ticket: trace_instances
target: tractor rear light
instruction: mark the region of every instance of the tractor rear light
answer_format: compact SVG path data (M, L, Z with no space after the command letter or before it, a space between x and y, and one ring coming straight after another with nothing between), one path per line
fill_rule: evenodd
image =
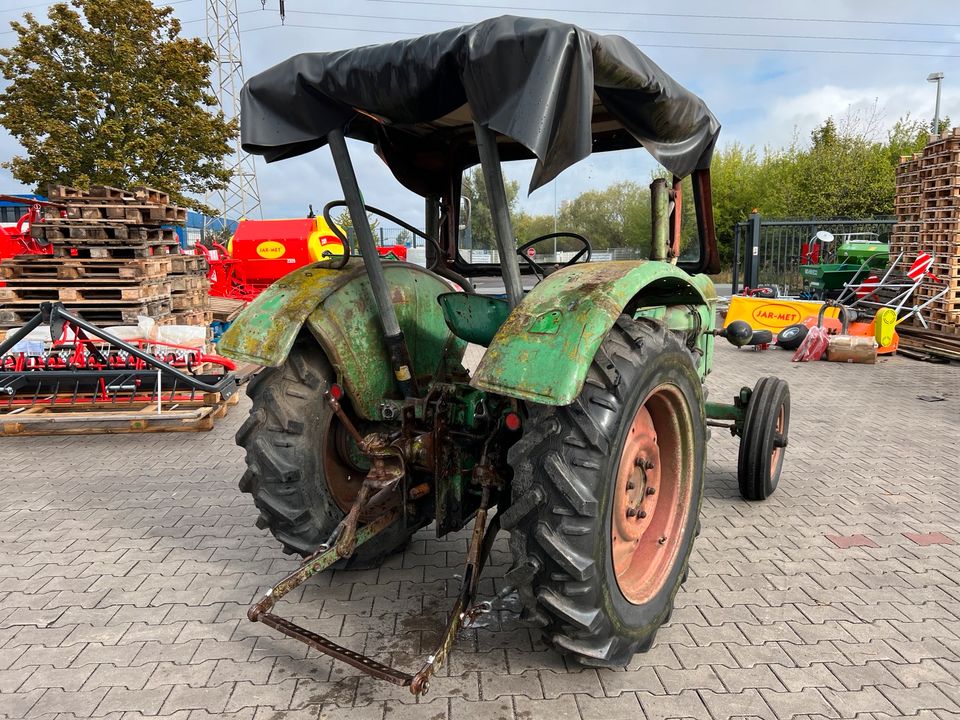
M343 387L335 383L330 386L330 394L333 399L339 401L343 396L344 392Z
M504 418L504 423L507 429L514 432L519 430L521 427L521 418L516 412L508 412Z

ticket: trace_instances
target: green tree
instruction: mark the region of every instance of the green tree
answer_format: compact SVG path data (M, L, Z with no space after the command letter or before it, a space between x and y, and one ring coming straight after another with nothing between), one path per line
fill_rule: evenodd
M356 235L351 217L348 208L343 208L341 212L334 218L335 223L346 233L348 238L353 246L353 253L358 252L356 241ZM380 238L379 228L381 219L367 212L367 217L370 229L375 243L379 244Z
M47 23L41 23L30 13L10 24L17 37L16 45L0 51L0 71L9 83L0 94L0 122L26 151L4 164L18 180L43 192L50 183L85 187L92 183L126 187L142 183L167 192L179 203L202 209L200 204L186 196L224 188L230 173L222 164L234 127L216 110L209 84L213 51L203 40L179 37L181 26L170 7L157 8L148 0L74 0L51 5Z
M481 168L477 166L463 173L461 195L470 201L469 229L473 248L487 250L496 248L496 243L491 212ZM504 183L509 211L513 227L517 228L519 181L505 179ZM461 223L468 223L468 217L464 208L461 218Z
M649 190L632 181L624 181L610 186L602 190L592 190L582 193L571 201L564 202L560 211L559 229L579 232L588 239L596 249L631 247L636 248L649 248L651 227L649 200Z
M554 232L555 222L553 215L532 215L521 211L513 218L513 229L519 246L534 239ZM551 243L545 242L536 248L538 253L547 252L552 252L553 247ZM559 238L557 246L559 250L567 249L568 242L563 238ZM558 226L558 230L565 229Z

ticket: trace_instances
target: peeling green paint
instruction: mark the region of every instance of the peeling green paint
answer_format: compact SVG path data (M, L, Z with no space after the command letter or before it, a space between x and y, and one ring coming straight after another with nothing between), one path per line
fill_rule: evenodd
M554 310L543 314L536 318L531 324L529 328L529 332L537 334L555 334L558 332L563 314L560 310Z
M575 265L552 274L534 288L512 312L496 334L471 381L474 387L508 396L551 405L568 405L579 393L591 362L603 339L617 318L627 307L687 305L702 306L700 313L704 331L713 327L712 315L716 296L711 281L705 276L692 277L668 262L616 261ZM534 333L533 327L543 316L555 312L562 312L555 334ZM709 371L709 358L701 360L701 374Z
M269 366L282 365L304 324L317 339L333 366L357 413L365 419L379 419L381 401L397 397L377 308L361 261L352 259L343 270L331 270L312 265L292 272L266 290L245 309L224 334L218 346L218 350L229 357ZM450 290L449 285L436 275L409 263L384 262L384 271L401 328L405 336L414 372L422 388L436 380L448 380L463 373L461 362L466 344L449 331L435 297Z

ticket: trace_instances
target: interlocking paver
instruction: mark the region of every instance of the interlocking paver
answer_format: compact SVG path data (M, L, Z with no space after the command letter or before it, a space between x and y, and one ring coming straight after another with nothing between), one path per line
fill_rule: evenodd
M757 690L751 690L734 693L719 693L709 690L701 691L700 695L704 703L715 720L729 720L733 718L762 718L766 720L777 720L773 711L767 704Z
M25 717L28 713L37 703L46 690L38 689L28 692L17 692L0 694L0 715L10 718L20 718Z
M700 694L693 690L684 690L672 695L654 696L643 692L637 693L640 704L647 720L672 720L678 718L698 720L712 720L709 710L704 704Z
M58 688L68 691L78 691L94 671L94 667L86 666L85 667L69 668L41 667L34 669L30 676L20 687L21 691L27 691L37 688Z
M892 689L884 687L878 688L900 712L906 715L916 714L919 710L941 710L960 715L960 706L957 702L950 698L936 685L927 681L914 688L900 689ZM955 687L951 682L951 686Z
M585 668L576 672L570 673L560 673L553 671L541 671L540 676L545 698L552 699L564 694L586 693L596 697L604 697L604 695L596 669Z
M230 682L219 686L195 688L183 685L176 685L164 688L159 688L157 692L168 692L162 707L163 712L170 712L185 709L201 709L216 713L222 713L234 689L234 685Z
M553 720L580 720L580 714L575 695L563 695L556 699L548 700L533 700L520 696L514 699L516 720L539 720L544 717Z
M605 695L609 697L615 697L625 692L634 692L643 691L655 694L662 694L666 692L658 676L652 667L648 667L635 670L615 670L607 668L598 669L598 673ZM714 668L719 672L720 668Z
M50 688L45 691L37 703L30 712L37 715L64 713L72 713L80 717L90 717L108 692L107 688L85 691L67 691L57 688Z
M760 695L778 718L790 719L800 715L824 715L830 717L838 717L838 710L831 705L817 688L806 688L798 691L782 692L760 690Z
M577 704L582 720L636 720L642 716L642 712L637 695L633 693L625 693L616 698L607 698L597 699L587 695L576 695Z
M156 716L179 720L379 720L487 718L529 720L768 717L942 720L960 715L960 547L943 541L960 539L956 482L960 468L951 438L960 435L956 393L960 369L894 359L866 369L820 363L791 366L782 352L740 353L723 346L709 384L714 398L725 399L754 377L778 373L790 378L794 405L789 449L779 492L760 505L740 501L735 478L737 442L717 432L710 442L701 536L691 559L691 577L676 598L675 611L651 652L634 657L626 667L580 670L546 647L541 634L507 613L490 616L491 626L466 632L423 703L399 688L378 683L245 619L246 605L295 563L253 525L257 510L235 488L244 460L231 439L248 406L245 400L209 434L5 439L0 443L0 465L19 477L0 507L0 714L32 720L136 720ZM406 668L414 667L446 616L466 548L466 533L438 540L428 528L417 535L407 552L388 559L380 569L323 574L289 597L289 615L359 650L385 650ZM491 560L482 591L496 592L510 556L501 539ZM916 429L887 409L894 404L917 413ZM871 542L842 548L826 536L859 536ZM915 395L935 392L949 397L945 403L918 404ZM872 420L851 427L847 408L856 406ZM823 463L823 447L832 448L828 470Z
M147 715L157 715L172 688L168 687L146 690L131 690L121 687L111 687L102 700L93 715L98 716L118 711L127 712L135 711Z
M657 673L667 693L671 694L679 692L684 689L711 689L719 691L723 691L723 684L719 677L712 667L708 665L701 665L692 669L674 670L667 668L658 668Z

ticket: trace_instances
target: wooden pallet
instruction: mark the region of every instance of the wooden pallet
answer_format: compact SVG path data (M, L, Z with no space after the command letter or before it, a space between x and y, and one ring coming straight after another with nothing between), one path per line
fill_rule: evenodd
M171 291L175 293L179 293L199 291L207 292L209 288L209 282L205 276L201 274L171 274L168 278L171 285Z
M82 201L88 199L108 199L116 201L139 200L149 204L167 205L170 201L169 195L165 192L144 186L140 186L130 190L124 190L109 186L95 185L86 190L64 185L49 185L47 195L49 199L57 201Z
M224 322L229 322L235 319L240 313L246 304L241 300L219 297L210 297L208 302L214 319Z
M194 274L199 273L205 276L207 268L206 260L202 255L180 254L171 258L172 268L171 272L178 274Z
M16 280L8 281L4 287L0 287L0 303L36 303L44 301L59 301L75 303L104 302L122 302L135 301L146 302L170 296L170 284L161 281L143 282L134 281L130 284L118 285L108 285L104 283L89 284L85 282L81 284L62 285L65 281L46 282Z
M921 359L960 360L960 334L950 334L934 329L925 330L920 328L902 325L898 327L899 342L898 353Z
M36 407L64 412L87 411L102 411L111 412L148 408L156 414L156 398L146 393L135 398L121 396L105 401L100 393L66 393L43 395L33 398L10 398L0 399L0 423L4 417L17 415ZM235 405L240 397L236 394L225 401L220 393L191 392L187 389L172 393L168 390L161 390L161 411L181 410L205 407L215 407L224 403ZM211 363L205 363L193 369L198 374L219 375L223 370L222 366ZM234 374L238 384L249 376L249 369L244 369L247 376L240 376L239 369Z
M35 224L31 229L32 235L39 240L57 245L71 245L98 244L112 241L155 242L180 242L173 228L149 227L138 225L130 225L114 221L97 224L85 219L75 220L61 219L54 223Z
M174 320L174 324L182 325L203 326L208 325L214 320L214 314L208 310L201 311L174 312L172 316Z
M93 411L78 411L70 412L44 408L12 415L0 415L0 436L24 436L57 435L148 433L165 432L202 432L212 430L216 420L226 415L230 406L225 403L217 406L194 408L157 413L155 408L144 407L109 412Z
M56 224L63 220L101 221L111 223L160 225L165 224L183 224L186 220L186 209L168 205L118 204L103 204L100 199L89 199L81 204L67 206L65 218L49 213L43 224Z
M25 279L38 279L84 280L90 282L114 282L118 280L147 280L164 278L171 270L170 256L156 256L148 258L127 260L99 259L54 258L47 256L21 256L16 258L7 259L0 263L0 275L4 280Z
M122 260L140 259L166 255L171 256L179 253L179 245L174 241L143 242L122 244L119 241L96 243L54 245L54 257L89 259Z
M148 316L160 322L167 319L166 325L172 322L171 313L172 312L170 297L124 304L96 301L89 303L75 303L66 309L80 318L97 325L118 325L129 324L136 325L140 316ZM7 303L0 310L0 327L15 327L23 325L35 316L39 308L36 302L16 304Z
M204 290L187 293L180 293L171 295L172 307L174 311L184 311L191 312L206 311L209 307L207 300L208 296Z

